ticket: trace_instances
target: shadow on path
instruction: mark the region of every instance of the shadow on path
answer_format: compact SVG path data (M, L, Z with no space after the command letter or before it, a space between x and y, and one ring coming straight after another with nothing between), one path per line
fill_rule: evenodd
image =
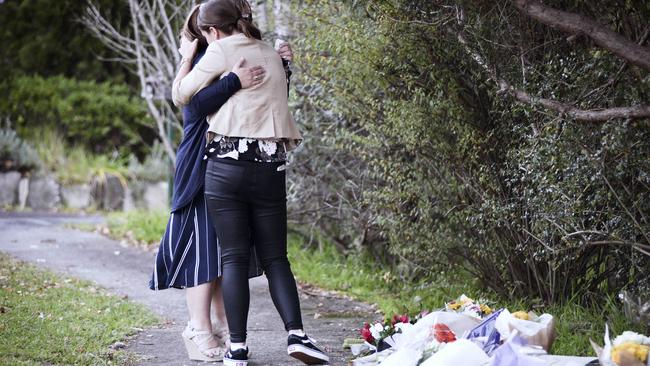
M147 289L155 254L126 246L98 234L66 228L65 224L84 223L97 224L103 222L102 216L83 216L28 213L0 213L0 251L22 260L76 277L93 281L115 294L143 304L166 320L165 324L142 332L129 342L127 349L140 355L143 365L185 365L196 364L187 360L180 334L187 319L183 290L170 289L156 292ZM306 331L317 339L322 347L329 352L333 365L345 365L350 352L341 349L344 337L353 337L362 321L372 313L373 309L367 305L316 292L301 290L301 304ZM249 345L253 353L250 365L300 365L286 354L286 332L269 296L266 278L251 279L251 306L249 318Z

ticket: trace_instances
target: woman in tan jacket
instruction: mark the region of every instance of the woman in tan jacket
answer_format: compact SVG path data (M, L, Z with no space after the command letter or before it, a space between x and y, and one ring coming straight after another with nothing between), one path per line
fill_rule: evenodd
M266 72L255 86L235 93L215 114L208 117L209 127L206 151L207 167L205 179L205 192L209 212L222 249L222 289L231 342L230 349L224 357L224 366L247 366L246 332L249 298L248 276L251 238L262 267L268 279L271 296L288 332L288 354L308 364L325 364L330 360L303 331L297 287L287 257L287 223L285 165L287 153L299 145L302 137L289 111L287 82L282 60L274 48L262 41L260 31L251 23L250 14L242 14L236 0L209 0L200 6L198 18L199 27L209 44L205 54L191 71L186 67L187 75L180 75L174 83L172 93L174 102L178 105L186 104L191 97L214 80L221 77L243 58L248 66L262 65ZM184 66L193 58L193 47L186 42L182 51Z

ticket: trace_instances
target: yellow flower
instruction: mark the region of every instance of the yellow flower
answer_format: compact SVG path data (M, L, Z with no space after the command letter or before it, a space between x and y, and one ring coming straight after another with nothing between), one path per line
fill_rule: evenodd
M527 312L523 311L518 311L513 313L512 312L512 316L519 319L526 320L530 320L529 314Z
M458 310L461 306L461 304L459 303L449 303L448 306L451 310Z
M490 314L492 313L492 309L488 306L484 304L481 304L480 307L481 311L486 315Z
M618 365L620 364L621 358L622 353L625 352L629 353L642 362L646 362L650 351L650 346L640 344L631 342L626 342L614 347L611 354L612 360Z

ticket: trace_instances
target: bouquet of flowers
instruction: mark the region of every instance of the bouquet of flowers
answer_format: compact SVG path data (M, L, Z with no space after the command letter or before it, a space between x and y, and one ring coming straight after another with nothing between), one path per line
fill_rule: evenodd
M361 337L368 343L376 347L378 352L391 347L391 342L387 342L387 338L391 337L397 333L401 333L404 324L410 324L411 320L408 315L404 314L403 315L395 314L390 320L386 320L383 322L377 322L373 324L366 322L360 330Z
M632 357L641 362L647 364L650 351L650 338L634 332L626 331L614 339L611 355L612 361L618 365L621 365L622 358L624 353L628 353L630 358Z
M441 350L449 343L455 342L457 338L455 334L446 324L442 323L436 323L431 326L429 333L428 340L425 346L423 356L424 360L428 358L433 354Z
M527 341L529 345L541 346L545 350L549 352L555 339L555 318L549 314L538 315L532 312L519 311L511 313L505 308L495 322L495 328L499 333L502 340L508 339L514 331L517 331L517 335Z
M476 301L470 298L464 294L460 296L460 297L445 304L445 310L464 314L472 316L478 318L482 318L487 315L491 314L493 311L488 305L486 300L480 299Z
M610 343L608 335L608 330L606 330L605 341L605 348L601 350L597 348L597 352L600 352L600 357L601 364L606 365L628 366L647 365L650 363L650 337L645 336L631 331L626 331L619 335Z

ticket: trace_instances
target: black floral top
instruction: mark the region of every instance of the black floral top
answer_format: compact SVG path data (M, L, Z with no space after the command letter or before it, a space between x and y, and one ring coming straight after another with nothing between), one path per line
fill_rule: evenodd
M287 152L292 148L301 142L287 139L273 140L267 140L250 138L221 136L217 135L205 148L204 160L220 158L227 158L236 160L240 160L260 162L287 162Z

